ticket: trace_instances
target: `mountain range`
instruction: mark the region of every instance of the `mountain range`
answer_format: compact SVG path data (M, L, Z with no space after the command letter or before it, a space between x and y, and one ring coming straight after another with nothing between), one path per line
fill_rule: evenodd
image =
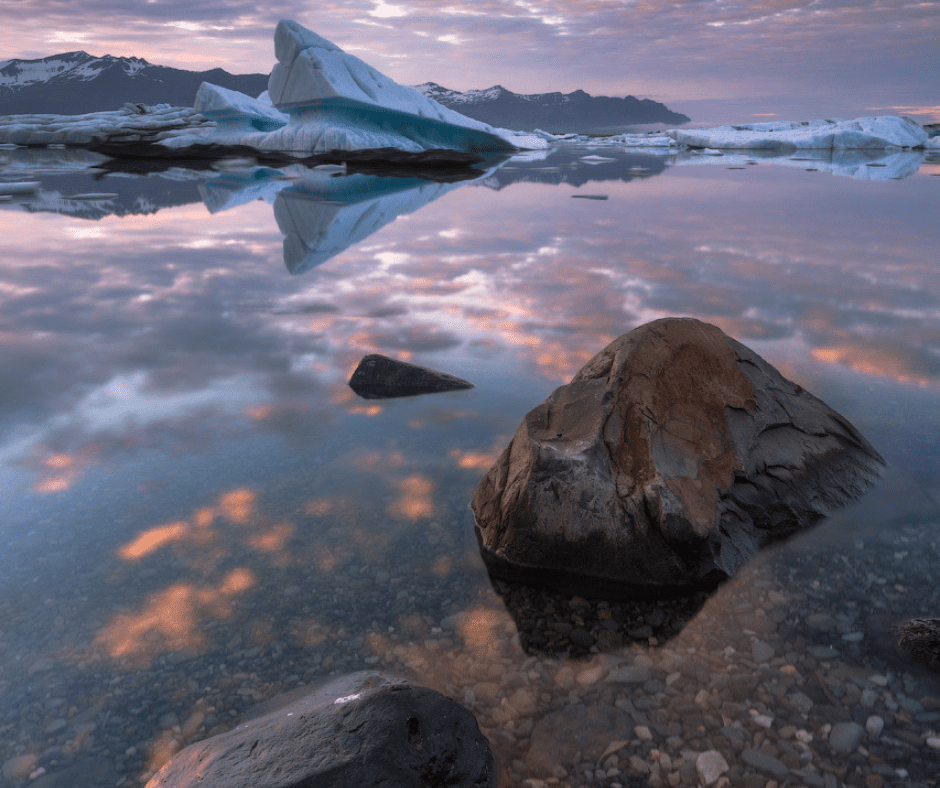
M136 57L95 57L82 50L31 60L16 59L0 62L0 114L79 114L120 109L127 102L150 105L163 103L192 107L199 84L204 81L254 96L267 89L268 76L260 74L234 75L220 69L196 72L155 65Z
M537 94L517 94L499 85L487 89L458 92L429 81L415 88L447 107L477 120L502 128L530 130L538 128L554 133L615 133L633 125L661 123L675 125L689 122L689 117L669 110L665 105L648 99L639 99L633 96L622 98L591 95L579 89L570 93L553 92Z
M164 103L192 107L199 85L205 81L255 97L267 88L267 74L233 75L221 69L196 72L155 65L136 57L92 56L82 50L31 60L16 59L0 62L0 115L48 113L67 115L118 109L128 102L150 105ZM592 96L580 90L569 93L517 94L498 85L484 90L454 91L431 82L416 86L421 93L458 112L496 127L526 130L538 128L555 133L614 133L632 125L657 123L678 125L690 121L687 116L671 111L663 104L647 99Z

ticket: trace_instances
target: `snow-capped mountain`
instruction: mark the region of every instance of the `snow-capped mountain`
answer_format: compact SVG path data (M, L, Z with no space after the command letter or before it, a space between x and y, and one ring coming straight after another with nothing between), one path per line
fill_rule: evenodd
M92 56L82 50L31 60L14 59L0 62L0 115L45 113L69 115L120 109L127 102L192 107L200 84L205 81L255 97L268 87L268 74L233 75L221 69L196 72L155 65L136 57ZM526 95L514 93L498 85L484 90L454 91L431 82L416 86L419 92L466 116L500 128L532 130L538 127L551 132L614 133L632 125L655 123L675 125L689 122L689 117L671 111L663 104L647 99L592 96L581 90L566 94L558 92Z
M150 105L164 103L178 106L192 106L199 86L203 80L254 96L267 89L267 74L232 75L221 69L195 72L154 65L140 58L103 56L95 58L82 50L34 60L13 59L0 63L0 114L28 114L37 113L76 114L119 109L126 101Z
M581 90L566 94L555 92L539 94L517 94L498 85L483 90L455 91L429 81L416 87L420 92L446 106L470 117L497 127L529 130L538 128L555 133L579 132L584 133L600 132L612 133L631 125L660 123L674 125L689 122L689 117L671 111L664 105L655 101L628 96L624 98L593 96Z

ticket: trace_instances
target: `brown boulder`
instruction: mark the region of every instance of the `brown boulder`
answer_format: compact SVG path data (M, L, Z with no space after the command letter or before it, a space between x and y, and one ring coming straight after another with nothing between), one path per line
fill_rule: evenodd
M709 583L730 576L763 545L784 538L816 522L833 509L861 495L880 474L885 462L846 419L782 375L762 358L715 327L689 318L669 318L648 323L620 337L588 362L575 377L525 416L513 439L475 491L472 504L481 551L492 574L507 577L534 575L553 582L577 577L585 593L657 592Z
M495 788L497 772L489 746L470 711L438 692L378 673L364 672L344 676L281 709L241 725L231 731L188 746L172 758L149 782L146 788L195 788L199 786L240 788L359 788L370 785L391 788Z

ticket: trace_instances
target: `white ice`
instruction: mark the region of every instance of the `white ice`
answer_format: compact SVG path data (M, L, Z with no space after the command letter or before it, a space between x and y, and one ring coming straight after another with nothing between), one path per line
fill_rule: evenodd
M83 145L119 133L127 140L161 141L180 134L192 136L192 132L200 130L204 133L207 128L215 125L191 108L172 107L166 104L142 108L134 104L125 104L122 109L77 115L32 114L0 116L0 144L29 145Z
M679 144L698 148L765 150L771 151L818 150L909 149L926 147L929 135L919 124L909 118L894 116L862 117L854 120L820 120L796 122L789 121L760 123L685 130L679 129L670 130L665 133Z
M213 86L202 86L196 108L218 124L210 135L179 136L164 143L175 147L202 141L249 145L257 149L311 154L338 149L345 150L390 147L413 152L434 148L447 148L476 153L510 152L519 148L546 148L548 143L537 136L494 128L446 108L411 87L400 85L367 64L295 22L282 19L275 31L275 51L278 61L270 75L268 95L255 99Z

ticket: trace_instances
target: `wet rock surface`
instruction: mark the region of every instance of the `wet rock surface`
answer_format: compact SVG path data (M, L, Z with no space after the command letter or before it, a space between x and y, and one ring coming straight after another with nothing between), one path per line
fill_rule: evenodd
M496 576L533 576L559 584L570 578L587 593L605 596L621 590L628 595L713 583L732 575L764 545L792 535L864 492L879 476L885 462L850 423L815 397L786 379L756 354L715 327L693 319L669 318L648 323L622 336L595 356L572 380L527 414L508 447L478 486L472 502L482 554Z
M913 619L903 623L899 629L898 645L901 650L909 655L915 661L936 672L940 672L940 619Z
M379 785L399 788L450 786L457 788L496 788L496 768L491 752L472 715L453 700L427 688L412 685L403 680L372 672L362 672L339 679L276 711L238 726L234 730L192 745L175 755L148 784L148 788L188 788L199 785L215 785L230 788L305 788Z
M368 399L391 398L452 391L473 388L473 384L451 375L377 354L369 354L362 359L353 374L348 384L358 396Z

